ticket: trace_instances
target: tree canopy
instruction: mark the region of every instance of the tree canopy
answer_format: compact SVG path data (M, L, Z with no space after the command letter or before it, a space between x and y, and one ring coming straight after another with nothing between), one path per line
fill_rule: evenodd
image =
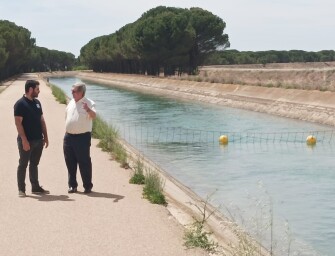
M35 46L36 40L31 37L31 32L27 29L7 20L0 20L0 80L2 80L19 73L26 72L46 71L71 69L75 62L75 56L70 53L62 52L41 47Z
M246 64L255 64L278 63L305 62L326 62L335 61L335 51L331 50L324 50L316 52L311 52L299 50L279 51L269 50L271 51L260 51L256 52L248 51L227 50L225 51L216 51L207 56L204 62L204 65L223 65Z
M133 73L141 74L158 75L162 70L166 76L176 72L174 71L193 73L196 71L198 65L201 65L206 55L220 48L223 49L229 46L228 35L223 33L226 25L221 18L211 13L200 8L193 8L187 9L159 6L146 12L136 21L123 27L119 30L112 34L95 38L82 47L79 59L95 71L104 72Z

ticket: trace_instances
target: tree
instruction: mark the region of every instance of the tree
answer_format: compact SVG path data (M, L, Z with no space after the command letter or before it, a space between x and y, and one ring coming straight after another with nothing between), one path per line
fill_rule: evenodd
M98 37L93 39L81 49L80 59L87 65L97 71L105 72L140 73L146 73L150 75L158 75L162 69L165 75L169 75L174 74L176 70L190 73L194 73L198 65L202 63L205 55L219 48L224 49L229 46L228 36L222 33L225 27L225 23L218 17L207 11L197 8L186 9L170 7L159 6L144 13L138 20L123 27L119 30L112 34L105 36Z
M207 11L200 8L190 8L191 15L190 20L191 24L194 29L196 34L192 49L190 51L190 73L194 73L196 70L198 65L201 65L208 54L218 49L224 49L230 46L228 35L223 33L226 26L225 22L220 18Z

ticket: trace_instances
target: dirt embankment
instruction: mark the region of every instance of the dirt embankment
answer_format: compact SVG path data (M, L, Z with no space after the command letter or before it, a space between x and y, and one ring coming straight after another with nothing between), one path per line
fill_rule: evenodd
M321 62L319 63L296 63L284 64L280 63L261 65L242 65L220 66L208 66L200 68L200 74L197 80L212 82L224 83L231 84L252 85L267 87L290 89L318 90L325 91L335 91L335 62Z
M247 78L243 84L227 84L208 82L203 82L166 78L161 78L145 76L101 73L85 72L63 72L48 74L54 76L74 75L83 79L95 81L124 88L172 97L176 97L188 100L193 100L239 108L292 118L315 122L328 125L335 126L335 92L315 90L291 89L246 85ZM335 85L335 64L331 63L323 67L294 67L287 65L276 68L270 66L265 69L247 67L239 68L234 67L230 69L217 67L207 67L212 72L219 72L222 76L227 73L238 79L240 73L250 77L254 82L258 79L264 83L268 78L269 72L277 75L276 83L283 83L290 77L300 81L301 84L306 84L310 81L315 81L315 84L321 84L326 82L330 85ZM326 79L324 73L330 71L334 73ZM310 76L304 75L304 72L310 72ZM201 72L205 71L206 67L202 67Z

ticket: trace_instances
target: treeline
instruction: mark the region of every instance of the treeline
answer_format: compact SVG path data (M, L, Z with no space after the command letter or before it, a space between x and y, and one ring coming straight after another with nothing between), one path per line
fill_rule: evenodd
M179 8L159 6L146 12L136 21L126 25L114 33L94 38L81 48L80 55L76 61L74 54L36 46L36 41L31 36L31 32L27 29L7 20L0 20L0 81L16 74L27 72L36 72L72 70L75 65L81 65L89 68L96 72L109 72L135 74L159 75L162 71L166 75L171 75L184 73L193 74L197 72L197 68L201 65L254 64L304 62L322 62L335 61L335 53L332 49L316 52L308 52L300 50L282 51L262 51L254 52L248 51L226 50L230 46L228 35L223 33L226 25L222 19L208 11L198 8L183 9Z
M326 50L315 52L309 52L300 50L280 51L260 51L256 52L246 51L228 50L223 51L216 51L211 53L204 61L204 65L222 65L245 64L255 64L278 63L308 62L324 62L335 61L335 51L331 50Z
M198 66L202 64L207 54L218 49L223 49L229 46L228 35L223 33L226 26L222 19L205 10L198 8L183 9L179 8L159 6L144 13L137 21L126 25L119 30L112 34L95 38L81 48L79 60L95 72L111 72L137 74L159 75L160 71L167 75L185 72L192 74L196 71Z
M76 60L74 54L54 50L50 50L46 48L35 46L36 40L31 37L31 32L27 29L7 20L0 20L0 80L3 80L14 75L25 72L36 72L60 70L71 70Z

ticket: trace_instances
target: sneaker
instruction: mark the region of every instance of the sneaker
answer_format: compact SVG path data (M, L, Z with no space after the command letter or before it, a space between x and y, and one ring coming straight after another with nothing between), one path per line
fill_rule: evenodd
M19 197L26 197L26 193L23 191L19 190Z
M32 193L39 194L49 194L50 192L49 191L44 189L40 186L39 187L33 188L32 189Z

